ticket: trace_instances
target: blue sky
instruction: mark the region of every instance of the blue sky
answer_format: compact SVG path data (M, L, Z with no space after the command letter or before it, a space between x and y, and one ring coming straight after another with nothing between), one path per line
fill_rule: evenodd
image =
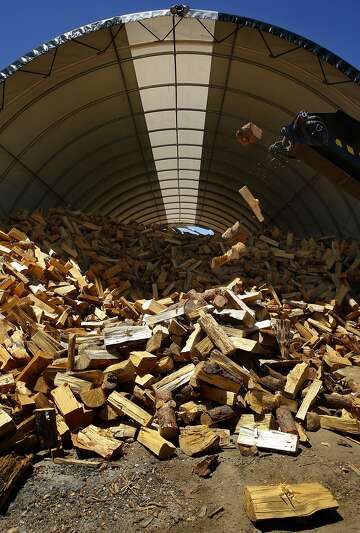
M117 1L113 0L63 0L55 2L51 0L14 0L10 2L3 0L1 7L0 46L0 69L30 50L57 35L90 22L121 14L166 8L172 4L168 1L150 0ZM360 69L360 41L359 36L360 0L299 0L295 2L288 0L247 0L231 1L198 0L189 7L215 10L252 17L284 27L311 39L330 50Z

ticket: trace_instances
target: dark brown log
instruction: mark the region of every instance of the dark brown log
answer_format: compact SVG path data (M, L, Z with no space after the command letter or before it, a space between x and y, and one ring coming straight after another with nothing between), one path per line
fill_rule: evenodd
M35 417L36 429L39 440L40 445L42 450L50 450L57 447L58 443L58 437L56 421L56 413L55 408L50 408L49 407L45 408L35 409L34 413Z
M188 384L187 384L180 388L178 390L174 391L174 399L177 403L179 405L195 399L199 397L199 392L192 385Z
M156 415L158 419L159 427L159 432L162 437L167 440L170 440L176 437L178 433L178 429L175 412L176 402L173 400L171 391L161 390L155 391L155 399Z
M209 427L214 426L223 421L232 418L234 415L234 411L231 407L227 405L222 405L224 406L219 406L209 410L205 413L201 414L200 420L201 424L205 425Z
M327 406L334 409L345 409L355 417L360 419L360 401L356 399L349 395L342 395L335 393L330 394L323 394L322 398Z
M70 371L74 370L75 366L76 345L76 334L72 333L69 334L68 342L67 363L67 367Z
M258 382L265 387L274 392L281 391L283 391L284 387L284 382L271 375L269 375L258 378Z
M298 434L297 430L293 416L291 412L287 406L283 405L276 409L276 418L279 425L281 431L285 433L290 433L296 435Z
M4 511L13 491L21 479L31 471L32 465L32 455L19 456L13 453L0 457L0 512Z

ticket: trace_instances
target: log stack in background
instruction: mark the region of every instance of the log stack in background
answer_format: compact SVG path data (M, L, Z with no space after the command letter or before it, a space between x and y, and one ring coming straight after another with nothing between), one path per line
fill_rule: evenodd
M234 435L243 454L256 448L293 453L309 440L306 432L324 427L356 438L360 433L360 309L357 294L360 272L359 242L341 242L327 237L300 240L275 228L252 237L238 222L221 236L182 235L176 231L136 225L119 225L105 217L52 209L45 218L41 213L18 213L0 232L0 454L16 453L20 465L29 463L29 454L42 449L59 456L72 447L81 456L90 452L108 460L120 456L127 442L136 440L161 459L171 457L179 447L187 455L199 454L234 445Z

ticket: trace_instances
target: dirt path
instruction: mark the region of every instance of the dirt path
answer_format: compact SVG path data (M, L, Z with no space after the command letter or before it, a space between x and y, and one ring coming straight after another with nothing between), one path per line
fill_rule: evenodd
M137 443L128 446L124 457L119 460L119 468L107 467L101 471L81 466L54 465L48 458L37 463L33 474L20 490L4 516L0 517L0 531L12 533L46 533L51 532L114 533L138 531L208 532L245 533L260 531L309 531L327 533L359 531L360 496L358 489L360 477L349 465L360 467L360 445L354 443L349 447L340 446L337 442L346 440L326 430L310 434L312 448L304 448L297 457L263 453L256 457L242 457L237 449L227 449L220 454L220 464L210 479L202 479L192 473L192 465L198 461L180 454L171 461L160 462ZM243 512L242 495L244 485L260 483L299 482L304 481L319 481L332 490L340 505L339 512L321 514L306 520L265 524L259 528L252 525ZM220 508L224 508L210 518L211 513Z

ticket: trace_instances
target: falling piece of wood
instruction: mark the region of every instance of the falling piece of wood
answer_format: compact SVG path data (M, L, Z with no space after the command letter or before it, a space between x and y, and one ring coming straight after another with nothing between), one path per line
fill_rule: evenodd
M239 192L243 198L255 215L259 222L264 222L264 218L261 211L260 204L259 200L255 198L247 186L243 186L243 187L239 189Z
M165 439L155 430L145 427L139 429L139 433L137 438L138 442L147 448L158 457L161 459L167 459L173 455L176 451L176 447L170 442Z
M246 486L244 493L244 509L250 520L254 521L269 519L279 519L295 517L306 517L311 515L318 511L338 508L338 503L329 490L319 483L315 482L312 483L269 485Z
M256 446L260 449L267 449L275 451L280 451L290 453L296 453L298 448L298 436L291 434L273 430L266 431L262 430L249 428L241 426L237 443L246 446Z

